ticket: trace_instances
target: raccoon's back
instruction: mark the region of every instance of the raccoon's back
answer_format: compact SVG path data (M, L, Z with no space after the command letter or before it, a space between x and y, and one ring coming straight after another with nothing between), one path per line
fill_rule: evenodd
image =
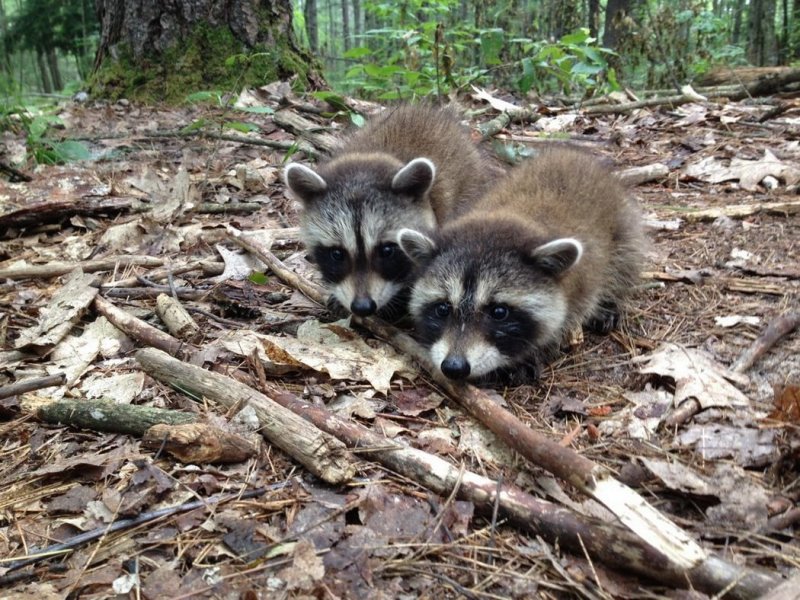
M345 140L338 154L355 152L362 153L386 153L405 163L417 157L424 157L432 160L436 168L436 175L430 193L431 203L440 222L447 213L459 206L471 203L485 192L494 172L484 159L471 139L468 130L461 125L454 110L425 104L414 105L406 104L389 109Z

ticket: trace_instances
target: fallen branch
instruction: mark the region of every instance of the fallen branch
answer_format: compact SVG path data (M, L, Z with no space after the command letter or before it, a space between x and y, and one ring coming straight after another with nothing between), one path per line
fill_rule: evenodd
M508 445L534 464L543 468L602 503L625 525L665 557L672 571L692 571L710 564L708 577L720 583L718 590L735 584L739 577L737 568L711 556L685 532L660 513L633 490L613 478L607 469L529 428L512 414L493 402L485 392L470 385L456 386L432 369L426 352L408 336L375 318L353 319L414 358L429 372L444 390L474 417L491 430ZM290 285L300 277L286 268L270 251L261 247L257 255L275 274ZM309 290L311 300L323 302L326 294L322 288L306 282L303 288ZM257 242L252 242L251 246L258 246Z
M197 422L199 415L172 410L141 406L121 404L100 400L62 400L41 406L37 411L37 416L46 423L71 426L101 432L118 433L140 437L151 427L158 424L178 425Z
M301 415L321 429L334 435L355 451L360 451L395 472L409 478L437 494L447 497L455 492L459 498L471 501L478 509L489 515L496 506L516 524L535 534L566 547L578 555L587 553L615 569L627 569L669 585L715 593L729 586L728 593L735 598L752 598L764 593L779 583L779 577L765 572L745 569L710 556L693 568L688 570L675 564L645 541L623 528L579 515L570 510L539 499L515 486L495 481L452 465L444 459L384 437L361 425L338 416L325 409L300 400L290 393L270 387L268 393L275 401Z
M0 269L0 279L10 279L15 280L31 278L48 278L60 276L79 268L85 273L91 273L101 271L107 271L134 266L153 267L163 266L165 260L149 256L127 255L114 257L76 262L52 262L40 265L32 265L26 264L8 267Z
M309 471L329 483L336 484L350 480L355 475L355 467L350 454L342 443L328 434L321 431L268 397L229 377L182 362L155 348L145 348L136 352L136 359L148 375L172 386L180 391L207 398L220 405L230 408L250 405L257 414L264 438L306 467Z
M0 387L0 399L6 398L33 391L49 387L63 385L66 381L66 375L62 373L52 375L43 377L26 379L6 386Z
M291 110L281 110L274 113L272 121L281 128L297 135L311 143L315 147L326 153L332 151L338 144L337 138L327 133L320 133L316 131L323 128L317 123L305 118Z
M689 222L713 221L721 217L742 218L761 213L786 216L800 212L800 200L798 201L757 203L727 206L696 210L679 208L666 207L679 213L682 218Z
M738 373L744 373L749 369L767 352L784 337L793 332L800 324L800 312L796 311L783 314L769 324L763 332L740 356L731 367L731 371Z
M203 259L182 264L170 265L154 268L146 274L149 281L156 281L173 276L192 272L198 270L202 270L205 275L218 275L222 273L225 265L221 262ZM133 276L122 279L106 283L100 284L100 291L117 287L135 287L141 284L140 276Z
M662 179L668 176L669 172L669 168L665 164L655 163L655 164L633 167L624 170L617 173L617 177L626 185L630 186L634 186L658 179Z
M38 203L0 215L0 235L4 234L8 229L18 229L30 227L36 227L46 224L63 222L75 216L113 216L134 209L140 200L130 197L110 197L106 198L93 198L64 201Z
M129 314L101 296L97 296L94 300L95 309L104 316L116 327L131 337L149 346L157 348L174 356L188 357L196 351L195 347L183 342Z

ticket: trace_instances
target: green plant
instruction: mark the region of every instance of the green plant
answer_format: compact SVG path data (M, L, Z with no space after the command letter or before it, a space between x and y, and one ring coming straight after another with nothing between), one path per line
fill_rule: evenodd
M47 137L48 130L55 125L62 125L61 121L57 116L44 113L35 114L23 106L19 105L4 106L0 111L0 126L9 130L25 134L27 151L28 155L36 162L40 164L55 164L90 159L91 155L85 144L76 140L55 140Z
M517 82L520 91L525 93L534 88L539 93L554 92L591 94L597 92L605 92L619 89L614 70L609 68L608 59L614 52L598 45L596 39L590 36L588 28L580 28L555 42L533 41L525 39L515 39L510 42L522 45L525 56L520 62L522 73Z

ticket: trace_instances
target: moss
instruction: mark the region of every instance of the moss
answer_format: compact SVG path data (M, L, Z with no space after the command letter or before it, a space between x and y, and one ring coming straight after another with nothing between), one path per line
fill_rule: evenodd
M227 26L212 27L207 24L198 24L191 34L159 56L147 55L135 65L130 50L123 47L117 47L118 60L107 58L91 78L90 87L92 94L114 100L122 97L147 103L162 101L172 104L182 103L190 93L205 90L237 92L244 87L259 86L272 81L297 74L296 85L300 90L305 89L310 71L317 66L313 58L293 52L291 41L286 35L276 36L275 48L257 48L248 52L243 43L236 39Z

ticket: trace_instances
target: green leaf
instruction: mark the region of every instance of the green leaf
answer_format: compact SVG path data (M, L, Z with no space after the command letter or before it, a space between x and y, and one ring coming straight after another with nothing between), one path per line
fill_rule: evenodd
M358 59L367 56L372 55L373 51L366 47L361 46L359 47L352 48L343 54L343 57L346 58Z
M337 110L346 111L350 110L346 103L345 99L341 95L328 91L318 91L312 93L312 96L329 104Z
M60 162L70 162L82 160L87 160L91 159L91 153L85 144L79 141L69 140L61 142L52 142L51 145L56 158Z
M481 32L480 37L481 56L485 64L490 65L497 65L501 64L500 54L503 47L504 37L504 33L502 29L492 29Z
M46 117L38 116L31 121L28 131L30 138L33 140L39 140L44 134L50 125L49 121Z
M244 122L236 121L228 121L223 124L224 127L227 128L244 133L248 133L259 130L259 127L253 124Z
M269 281L269 279L265 273L258 272L254 271L248 277L249 281L257 285L266 285Z
M356 126L360 128L364 126L366 122L365 118L361 114L354 112L350 112L349 114L351 122Z
M590 38L588 28L581 28L574 32L564 35L559 41L563 44L585 45Z
M187 101L192 103L207 102L212 101L216 103L220 103L221 99L221 92L217 91L200 91L191 94L187 96Z

